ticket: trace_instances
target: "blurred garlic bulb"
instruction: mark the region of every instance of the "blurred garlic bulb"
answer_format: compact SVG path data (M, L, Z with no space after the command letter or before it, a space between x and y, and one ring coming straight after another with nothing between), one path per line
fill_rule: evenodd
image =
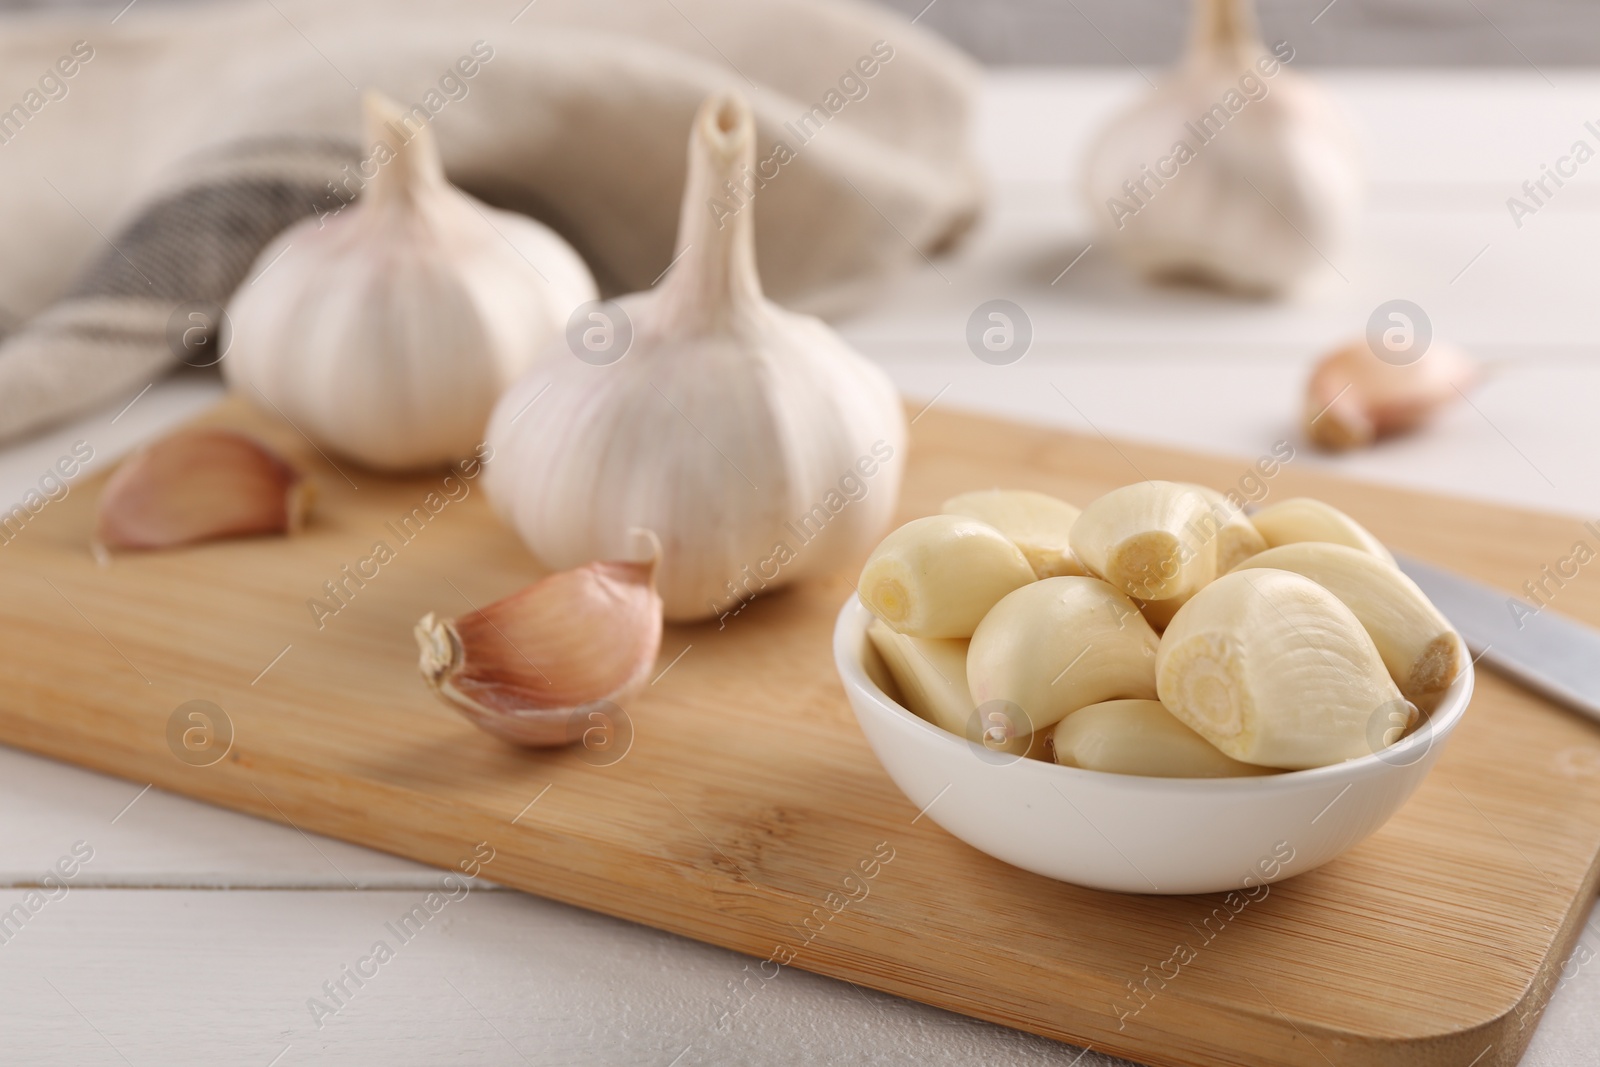
M484 206L447 183L429 126L410 132L395 104L369 91L364 100L366 138L378 170L356 203L334 216L307 220L288 230L264 250L228 309L234 342L223 364L229 383L268 410L283 415L322 446L374 468L400 470L443 464L473 451L499 394L566 325L572 310L597 294L584 262L561 238L532 219Z
M782 309L764 298L755 269L752 204L727 193L753 173L755 128L748 104L734 93L719 93L704 102L693 122L676 258L659 287L623 298L617 305L631 327L631 347L607 357L554 350L508 391L495 411L488 434L495 455L485 485L498 509L543 563L558 569L622 555L630 527L649 528L661 537L664 553L657 581L668 620L687 620L727 614L758 593L809 574L826 573L864 556L889 522L897 499L907 431L902 406L890 381L820 321Z
M1294 49L1282 41L1269 52L1257 36L1250 0L1197 0L1188 55L1153 92L1114 118L1089 152L1084 188L1100 237L1138 271L1153 278L1195 280L1252 295L1279 295L1325 260L1351 225L1361 199L1362 181L1358 144L1345 118L1317 87L1286 67Z

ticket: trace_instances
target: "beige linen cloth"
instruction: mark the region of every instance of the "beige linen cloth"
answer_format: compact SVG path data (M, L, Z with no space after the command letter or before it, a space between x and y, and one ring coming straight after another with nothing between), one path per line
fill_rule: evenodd
M956 50L894 14L849 0L407 0L278 0L168 7L142 0L112 21L112 13L6 16L0 24L0 440L131 395L182 359L219 349L190 343L221 321L211 312L243 283L264 243L299 218L337 209L358 187L360 89L378 88L432 124L451 180L494 205L528 213L552 225L579 250L608 294L652 285L671 260L691 116L708 92L731 84L748 95L757 116L765 182L754 198L760 266L770 296L793 307L828 315L859 303L885 278L947 248L971 225L981 195L968 143L975 71Z

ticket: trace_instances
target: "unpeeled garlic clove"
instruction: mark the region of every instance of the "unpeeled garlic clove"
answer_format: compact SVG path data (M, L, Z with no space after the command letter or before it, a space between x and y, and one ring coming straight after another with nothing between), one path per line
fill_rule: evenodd
M1070 530L1081 513L1080 509L1049 495L1033 491L991 489L965 493L946 500L941 507L941 513L967 516L994 526L1020 549L1038 578L1088 574L1072 552L1069 540Z
M1405 699L1429 711L1467 665L1467 651L1460 636L1416 584L1398 568L1369 553L1334 543L1302 542L1274 547L1246 561L1240 569L1271 568L1299 573L1328 590L1350 609L1365 628Z
M1344 545L1370 554L1391 564L1395 563L1394 557L1378 539L1351 517L1333 506L1312 498L1291 498L1258 510L1250 518L1269 548L1291 543L1312 542L1325 542Z
M914 520L889 533L870 555L861 573L858 589L862 601L880 619L900 633L922 638L969 638L989 610L1006 594L1035 580L1035 573L1019 548L1000 531L981 521L955 515L934 515Z
M242 434L222 429L201 428L178 431L145 447L122 464L108 480L99 499L94 543L100 548L157 549L225 538L292 533L301 527L313 498L312 485L295 469L263 445Z
M1163 636L1155 664L1159 700L1174 715L1231 758L1252 764L1289 769L1317 767L1373 753L1397 741L1415 718L1417 709L1402 698L1371 638L1356 616L1332 593L1300 574L1274 569L1250 569L1223 576L1202 589L1177 614Z
M1097 703L1071 713L1052 729L1052 741L1055 761L1062 765L1105 772L1153 777L1198 778L1259 776L1272 770L1231 759L1167 711L1158 700L1121 699Z
M1118 488L1089 503L1071 529L1070 542L1077 559L1092 573L1128 595L1146 602L1187 597L1217 574L1216 527L1208 500L1192 486L1166 481L1145 481Z
M1086 705L1116 698L1155 698L1155 664L1159 640L1131 600L1098 578L1065 576L1041 580L1018 588L995 604L975 630L968 650L967 676L970 695L980 709L994 702L1015 706L1028 721L1017 732L1041 731Z
M507 598L451 620L428 614L415 627L421 670L428 685L478 727L504 740L528 747L555 747L579 741L588 714L624 700L642 685L655 661L662 637L662 602L653 582L660 549L647 562L597 562L548 576Z
M1365 446L1379 439L1418 429L1442 410L1459 401L1480 379L1478 364L1457 347L1434 340L1420 358L1404 363L1392 363L1376 355L1364 337L1327 354L1316 366L1308 382L1303 416L1305 431L1314 444L1329 451L1342 451Z

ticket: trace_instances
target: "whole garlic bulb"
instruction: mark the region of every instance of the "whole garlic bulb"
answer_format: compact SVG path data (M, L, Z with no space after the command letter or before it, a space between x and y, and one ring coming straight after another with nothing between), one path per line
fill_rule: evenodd
M1286 66L1294 51L1283 43L1270 52L1258 38L1248 0L1197 0L1188 55L1156 89L1118 116L1101 133L1088 155L1083 188L1101 240L1144 275L1159 279L1195 280L1252 295L1280 295L1331 255L1359 210L1363 183L1359 149L1353 131L1335 105L1317 87Z
M262 406L286 417L322 446L373 468L400 470L443 464L474 451L499 395L563 329L576 306L597 296L594 282L582 259L555 233L531 219L485 206L447 183L429 126L411 131L393 103L370 91L364 99L366 138L378 169L358 200L332 217L309 219L287 230L264 250L228 309L234 340L223 364L228 382Z
M491 419L487 489L495 505L543 562L557 570L625 554L630 528L648 528L661 537L663 557L657 580L668 620L689 620L727 614L758 593L810 574L833 570L868 551L895 511L907 427L900 401L889 379L816 319L786 311L764 299L755 268L752 203L730 212L726 182L741 183L753 171L755 128L748 104L735 93L719 93L704 102L693 122L676 260L660 285L617 302L632 328L632 344L617 360L599 366L556 347L505 394Z

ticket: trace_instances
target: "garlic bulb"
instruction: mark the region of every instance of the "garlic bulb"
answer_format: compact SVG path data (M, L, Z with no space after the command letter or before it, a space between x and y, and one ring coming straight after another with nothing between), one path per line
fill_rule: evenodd
M649 537L655 556L643 562L601 562L548 576L521 591L478 610L447 621L430 612L415 627L420 669L428 686L481 729L504 740L530 747L554 747L582 741L595 713L605 714L643 685L655 661L662 637L661 603L653 584L660 544Z
M270 411L283 415L322 446L374 468L400 470L443 464L470 453L481 440L490 411L504 389L565 326L575 307L597 295L584 262L556 234L531 219L483 206L446 182L429 126L411 131L395 104L371 92L364 99L367 142L377 171L357 202L333 216L307 220L288 230L264 250L228 309L234 342L222 364L229 382Z
M293 533L302 526L313 496L311 485L300 472L250 437L225 429L201 428L181 430L146 446L120 466L108 480L98 500L94 542L97 552L110 548L157 549L227 538Z
M496 456L485 481L492 500L538 558L558 569L617 554L629 527L647 527L659 533L665 549L658 581L668 619L687 620L729 614L754 595L805 575L831 571L866 552L894 514L907 430L900 402L887 376L852 350L819 320L788 312L763 298L755 267L751 202L729 212L725 182L742 183L753 173L755 129L749 106L733 93L708 98L694 119L676 259L659 286L617 302L631 325L631 347L603 366L556 347L512 387L495 410L488 435Z
M1279 294L1332 254L1360 206L1362 181L1358 147L1350 126L1328 98L1286 66L1294 50L1283 42L1269 52L1258 38L1248 0L1197 0L1188 55L1160 86L1109 123L1089 153L1083 188L1102 241L1148 277L1197 280L1250 294Z

